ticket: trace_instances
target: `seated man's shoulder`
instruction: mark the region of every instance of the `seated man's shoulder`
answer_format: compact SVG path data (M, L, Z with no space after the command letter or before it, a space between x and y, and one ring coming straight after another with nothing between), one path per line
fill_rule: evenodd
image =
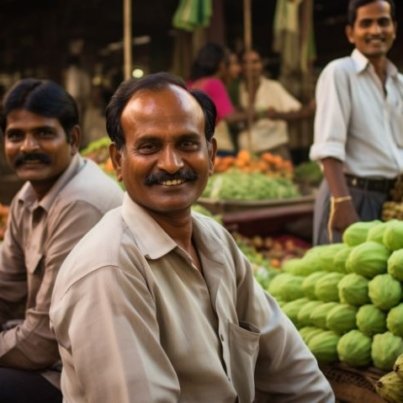
M73 248L63 263L59 275L64 276L66 283L66 288L70 284L103 267L118 267L121 260L121 255L125 253L123 249L125 249L120 247L125 229L122 224L121 209L117 208L106 213L97 224L89 230Z
M61 192L59 199L64 199L65 202L80 200L96 206L102 210L108 210L121 204L123 196L123 191L117 182L105 173L91 160L86 160L86 164L70 181Z

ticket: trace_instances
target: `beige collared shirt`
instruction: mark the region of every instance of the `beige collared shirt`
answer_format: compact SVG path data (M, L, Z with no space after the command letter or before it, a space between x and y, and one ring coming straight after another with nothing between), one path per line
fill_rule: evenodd
M14 319L23 305L23 322L18 326L0 333L0 366L32 370L41 370L52 366L60 359L55 338L49 327L49 310L51 295L56 276L63 260L77 242L107 211L121 204L123 193L117 184L105 174L93 162L76 155L68 168L44 197L38 201L30 183L26 183L14 199L10 207L10 216L3 244L0 253L0 326L10 319ZM57 375L51 379L57 381Z
M314 143L310 151L310 159L317 160L332 157L344 162L345 172L356 176L393 178L403 172L403 77L392 63L388 61L386 81L384 87L369 60L361 53L356 48L349 57L340 58L329 63L321 73L316 88L316 99L317 107L315 117Z
M203 275L196 269L187 253L180 248L145 211L125 194L123 206L108 213L76 246L63 264L55 285L50 312L51 324L55 331L63 363L62 390L65 402L74 403L93 402L99 403L168 402L228 402L251 403L257 389L259 396L256 401L308 403L334 402L334 396L327 381L319 370L316 362L291 323L281 312L276 302L264 292L254 280L250 266L229 233L210 218L193 213L193 238L203 269Z
M269 151L281 145L288 144L289 140L287 122L283 120L274 120L265 118L261 118L253 123L250 132L250 147L252 152L258 152ZM302 107L301 103L286 90L280 82L261 77L260 84L257 90L253 106L256 111L262 111L272 107L279 112L286 112L297 111ZM249 95L247 91L245 83L241 81L240 88L240 103L244 108L248 108L249 102ZM239 136L239 143L241 148L245 149L249 149L249 136L246 131L242 131Z

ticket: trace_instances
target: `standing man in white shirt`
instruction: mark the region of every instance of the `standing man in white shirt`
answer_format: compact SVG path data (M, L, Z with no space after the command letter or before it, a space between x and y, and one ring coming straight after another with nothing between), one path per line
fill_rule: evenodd
M396 37L395 5L393 0L350 0L348 8L348 23L346 30L348 40L356 47L351 55L331 62L325 67L318 80L316 91L317 109L315 119L314 143L311 148L310 155L311 159L321 162L325 178L322 184L316 201L314 217L314 244L321 244L340 240L343 232L349 225L357 221L369 221L380 217L383 203L388 197L397 176L403 172L403 77L386 57Z

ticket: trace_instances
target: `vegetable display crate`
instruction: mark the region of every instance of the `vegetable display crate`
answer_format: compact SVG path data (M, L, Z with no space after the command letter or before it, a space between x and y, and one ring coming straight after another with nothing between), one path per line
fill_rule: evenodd
M378 395L375 390L375 383L385 373L375 368L371 368L363 370L355 369L339 363L332 365L321 366L322 371L330 383L336 397L336 402L341 403L385 403L385 400Z
M209 209L212 212L216 214L224 214L238 212L243 212L253 210L264 209L274 207L290 207L308 203L312 204L315 198L314 194L311 194L287 199L254 200L215 200L202 197L198 199L198 203Z
M296 198L288 199L253 201L216 201L200 198L197 202L213 213L221 215L224 226L231 231L235 231L246 236L263 235L261 236L272 235L291 234L310 242L312 237L313 212L314 208L314 195L309 195Z

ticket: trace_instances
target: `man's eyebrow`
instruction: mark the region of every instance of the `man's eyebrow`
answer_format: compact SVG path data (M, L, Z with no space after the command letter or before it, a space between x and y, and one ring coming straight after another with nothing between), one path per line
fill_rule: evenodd
M12 128L7 128L5 129L5 133L14 132L21 131L21 129L19 128L10 127Z
M48 125L40 125L42 126L37 126L31 129L34 131L49 130L53 131L56 129L52 126Z

